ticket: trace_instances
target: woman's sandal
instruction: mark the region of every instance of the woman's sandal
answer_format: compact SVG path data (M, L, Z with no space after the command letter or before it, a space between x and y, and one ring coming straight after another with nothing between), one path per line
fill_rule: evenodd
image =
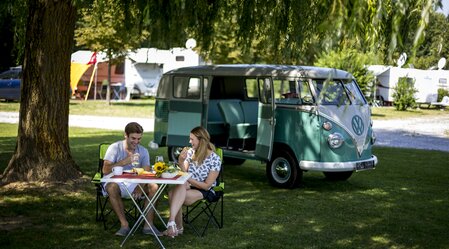
M178 230L175 222L173 221L169 221L167 224L167 230L166 230L163 232L164 236L168 236L172 238L173 238L178 235Z

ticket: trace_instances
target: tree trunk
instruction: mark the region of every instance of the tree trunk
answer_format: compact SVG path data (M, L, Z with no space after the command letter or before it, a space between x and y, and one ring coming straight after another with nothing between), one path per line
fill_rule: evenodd
M81 171L72 158L70 150L68 132L68 125L70 90L70 58L73 46L74 28L76 17L76 10L71 0L30 0L26 34L25 55L23 66L23 72L17 143L15 151L3 175L3 183L18 181L65 181L81 177Z

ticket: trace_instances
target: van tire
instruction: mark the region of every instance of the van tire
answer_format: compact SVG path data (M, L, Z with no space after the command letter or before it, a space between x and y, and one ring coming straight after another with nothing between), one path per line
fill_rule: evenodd
M181 152L184 147L174 146L169 146L167 151L169 158L170 161L178 162L178 158Z
M131 99L140 99L142 94L142 93L139 88L135 87L134 86L133 90L132 90L130 95Z
M327 180L334 181L344 181L348 179L353 173L353 171L346 171L342 172L323 172Z
M276 187L285 188L293 188L298 187L302 180L303 171L300 169L296 160L289 151L285 150L275 151L272 156L271 160L267 164L266 169L266 173L270 183L271 184Z

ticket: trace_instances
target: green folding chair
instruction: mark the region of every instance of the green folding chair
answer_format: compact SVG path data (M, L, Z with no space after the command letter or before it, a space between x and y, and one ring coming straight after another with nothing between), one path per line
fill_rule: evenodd
M94 175L91 181L96 187L96 222L103 222L104 230L114 227L119 223L118 219L108 219L108 217L111 213L113 211L109 204L109 197L102 194L105 192L103 185L100 181L103 175L103 171L102 170L104 161L104 157L108 148L111 145L108 143L103 143L99 145L99 159L96 173ZM128 219L132 221L137 221L139 214L137 208L133 205L131 205L127 208L125 208L125 213ZM143 202L138 204L143 205Z
M223 169L223 164L219 175L217 179L217 185L213 188L218 198L216 200L210 201L204 199L200 200L189 206L186 206L185 211L183 214L183 220L185 224L189 225L192 229L199 237L203 237L210 224L213 223L219 229L223 227L223 204L224 192ZM217 148L216 152L220 157L223 163L223 152L221 148ZM200 218L205 217L206 221Z

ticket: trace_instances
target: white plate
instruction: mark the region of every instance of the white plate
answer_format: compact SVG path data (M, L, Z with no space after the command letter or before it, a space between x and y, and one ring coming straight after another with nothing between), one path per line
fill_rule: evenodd
M124 173L134 173L133 170L123 170Z
M173 178L177 176L178 174L178 172L168 173L169 172L165 172L161 174L161 177L164 178Z

